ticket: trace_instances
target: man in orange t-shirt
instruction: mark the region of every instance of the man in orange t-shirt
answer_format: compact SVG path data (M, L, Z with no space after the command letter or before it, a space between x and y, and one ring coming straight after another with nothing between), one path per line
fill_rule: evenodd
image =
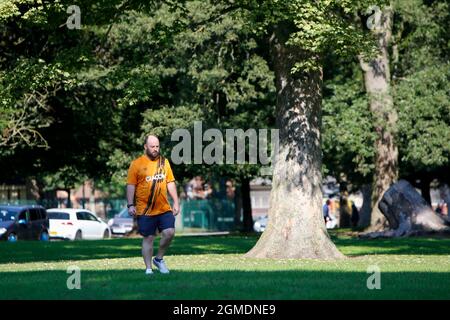
M179 204L175 181L170 165L169 161L159 154L159 139L155 136L151 135L147 136L144 144L145 154L138 158L132 161L128 171L127 184L127 192L128 210L129 214L137 217L138 231L143 236L142 249L142 253L146 267L146 274L152 274L152 266L153 244L157 228L161 234L161 239L159 249L157 254L153 260L153 264L158 268L161 273L170 273L163 259L163 257L174 236L175 230L175 217L179 212ZM173 207L170 206L167 196L167 191L173 200Z

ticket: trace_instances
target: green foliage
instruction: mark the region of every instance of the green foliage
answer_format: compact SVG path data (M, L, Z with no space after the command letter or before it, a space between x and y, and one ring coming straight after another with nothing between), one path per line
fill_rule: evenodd
M188 24L192 22L210 20L222 7L202 1L190 1L183 12L172 12L168 6L162 6L151 15L134 12L128 14L111 30L108 44L112 57L111 61L120 61L113 71L117 73L125 68L138 69L144 65L153 76L155 86L146 86L147 91L141 88L143 82L140 77L146 76L146 72L124 73L128 78L119 89L127 92L136 92L136 100L132 101L135 107L142 106L140 132L135 138L135 146L141 150L143 137L150 132L158 135L161 139L163 153L168 151L175 143L170 141L171 132L178 128L185 128L192 131L194 121L202 121L204 130L211 128L217 128L223 131L227 128L266 128L273 125L274 89L273 75L264 59L258 55L258 45L255 39L244 27L244 20L240 17L228 15L216 22L207 26L202 25L197 28L186 28L174 32L179 23ZM249 174L254 175L258 168L254 166L242 166L238 168L224 165L210 167L194 164L182 167L174 167L175 174L186 179L200 172L209 175L245 176ZM122 105L130 105L128 96L120 99ZM118 59L126 54L134 58L122 62ZM128 167L124 165L120 170L125 171Z
M131 160L142 153L142 137L151 132L159 135L166 157L171 147L170 135L177 127L192 130L194 120L202 120L204 129L217 128L223 132L228 128L273 128L275 124L275 88L268 41L277 28L285 31L288 44L306 52L305 58L296 64L293 71L305 71L324 66L325 78L323 108L323 146L325 171L337 176L344 171L356 185L368 182L373 171L373 122L362 87L362 76L354 62L356 54L370 54L374 48L370 32L360 25L368 2L355 0L295 1L136 1L76 1L81 10L82 30L70 30L64 25L69 15L66 10L74 1L0 0L0 152L0 164L11 166L14 173L2 172L1 180L13 176L40 175L49 188L71 186L88 176L115 195L122 195L126 171ZM393 80L395 104L399 114L398 131L401 170L408 173L417 170L441 170L449 167L449 65L448 1L415 1L393 1L394 13ZM218 166L190 165L173 168L178 177L189 177L200 172L218 176L251 177L257 174L258 166ZM30 154L35 161L28 163L24 159ZM25 123L18 135L11 133ZM382 6L385 1L370 4Z
M342 174L346 175L348 179L356 187L360 186L371 181L374 167L374 157L375 153L374 144L376 136L373 126L372 116L369 110L368 101L362 85L362 75L357 65L353 64L354 73L344 78L341 73L335 77L325 82L325 94L323 102L323 133L324 173L338 177Z
M450 77L450 67L448 62L450 50L450 39L447 26L450 18L450 4L446 1L437 1L427 4L422 1L406 2L400 1L396 2L397 17L397 24L394 30L397 35L397 42L399 57L395 65L394 81L395 87L394 97L399 116L399 129L398 136L401 167L401 174L411 176L421 173L425 173L431 177L443 180L448 179L450 148L450 92L448 88Z
M412 177L422 172L433 173L435 178L446 179L440 172L448 171L449 163L450 120L448 83L449 79L448 52L448 34L445 29L448 18L448 3L438 2L427 5L419 1L394 1L395 18L394 18L392 58L394 105L398 114L396 141L399 147L400 175ZM323 106L323 147L325 172L338 176L342 173L346 174L351 182L357 186L363 183L369 183L373 172L374 120L368 111L367 100L362 89L363 80L360 73L351 71L360 68L352 62L331 56L325 66L326 70Z
M405 162L414 170L423 170L432 171L439 167L449 167L450 151L450 93L447 86L450 81L450 66L447 62L443 64L429 67L415 73L401 80L396 87L396 101L399 111L399 129L400 151L402 155L401 161Z
M54 95L57 92L64 89L64 86L69 85L70 81L69 75L63 70L61 65L57 63L53 64L47 64L41 59L26 59L22 58L17 60L15 65L9 70L0 71L0 89L2 93L0 100L0 106L2 110L2 117L0 121L0 131L2 134L0 144L3 152L8 152L8 149L16 147L19 143L25 143L30 146L48 147L47 142L39 131L39 129L50 126L51 120L48 115L49 107L48 102Z
M292 72L305 71L320 68L323 62L322 58L324 54L334 53L343 57L349 57L358 54L363 54L369 56L375 52L373 37L361 27L356 15L364 13L368 5L366 1L352 0L341 1L337 0L317 1L300 0L288 1L281 1L273 0L267 1L243 0L237 2L236 6L241 6L245 15L254 25L247 26L257 33L270 36L273 31L278 28L287 36L286 43L306 52L303 59L295 64ZM383 5L388 1L375 1L369 5Z
M394 39L400 53L399 60L395 66L395 71L399 76L410 73L449 59L449 46L450 38L448 28L450 5L448 1L432 1L428 6L424 0L404 1L395 1L395 7Z
M85 181L87 177L82 175L77 169L76 167L67 165L61 168L59 168L57 172L53 172L48 174L44 174L40 177L44 183L43 191L49 191L59 189L70 189L75 188L75 186Z

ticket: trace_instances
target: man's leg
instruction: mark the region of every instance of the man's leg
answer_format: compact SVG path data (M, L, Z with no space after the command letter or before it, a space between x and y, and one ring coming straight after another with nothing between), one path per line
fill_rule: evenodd
M153 247L154 237L155 236L151 235L143 238L142 247L142 253L145 264L147 269L151 269L152 266L151 261L153 253Z
M175 233L175 229L173 228L167 228L169 229L164 229L161 233L161 238L159 247L158 252L155 258L162 259L173 238Z
M153 260L153 262L160 272L165 274L169 273L169 270L165 264L163 257L171 242L174 236L175 230L175 218L172 213L173 212L168 212L158 217L158 221L159 223L158 227L161 232L161 238L158 252L156 256Z

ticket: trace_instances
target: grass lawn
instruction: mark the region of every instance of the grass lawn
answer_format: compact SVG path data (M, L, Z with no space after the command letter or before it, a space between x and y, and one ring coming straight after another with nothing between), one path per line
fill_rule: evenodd
M450 239L425 238L361 240L333 232L332 237L338 248L349 258L338 261L249 259L241 256L257 242L258 236L220 236L196 237L176 236L165 260L172 272L168 275L156 273L149 277L144 275L143 261L140 255L140 239L120 239L68 242L59 241L43 243L35 242L0 243L0 299L275 299L450 299ZM366 269L371 265L377 265L381 271L381 290L369 290L366 285L369 275ZM69 276L66 269L70 266L78 266L81 270L81 290L68 290L66 283Z

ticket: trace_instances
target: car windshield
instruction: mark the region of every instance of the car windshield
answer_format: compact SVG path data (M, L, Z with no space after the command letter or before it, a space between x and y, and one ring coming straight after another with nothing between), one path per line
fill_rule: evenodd
M128 209L127 208L123 209L119 214L119 217L122 218L131 218L131 217L128 212Z
M62 220L68 220L70 219L70 215L68 213L60 212L48 212L48 217L49 219Z
M9 210L5 209L0 209L0 222L10 221L14 221L18 218L17 217L18 212L16 211Z

